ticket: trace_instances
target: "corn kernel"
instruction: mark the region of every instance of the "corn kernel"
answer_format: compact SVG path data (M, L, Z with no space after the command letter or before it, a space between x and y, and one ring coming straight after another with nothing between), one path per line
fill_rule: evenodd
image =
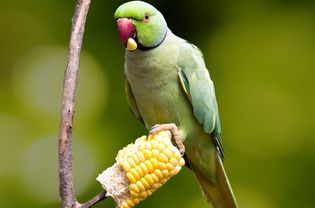
M145 145L145 149L151 150L152 148L150 141L149 143L148 141Z
M137 198L132 198L132 201L135 203L133 204L137 204L141 201Z
M158 148L160 152L161 151L162 152L166 147L164 143L159 143L159 144Z
M146 174L144 177L149 184L152 185L154 184L154 181L150 174Z
M168 170L170 171L174 169L174 166L169 162L167 162L166 165Z
M130 170L130 172L134 177L137 181L138 180L141 178L137 171L133 168L133 169Z
M152 149L152 156L154 157L158 157L159 153L159 150L158 149L154 149L153 151Z
M180 153L179 152L175 152L177 153L174 153L174 158L178 160L180 160L182 157Z
M164 178L166 178L170 175L168 170L162 170L162 175L163 173Z
M146 149L144 150L143 151L143 155L144 155L146 159L150 159L152 156L151 150Z
M135 198L138 197L139 193L137 192L133 192L135 191L130 190L130 193L131 197Z
M140 161L137 155L135 153L132 157L132 158L137 165L138 163L139 165Z
M125 202L122 202L121 208L130 208L128 204L124 201Z
M137 181L136 184L140 191L145 191L145 188L141 182L142 181Z
M132 207L136 205L129 199L127 199L126 202L129 206L130 207Z
M152 195L153 191L154 190L150 189L146 191L148 196Z
M158 180L162 180L163 179L163 175L161 171L159 169L155 169L157 170L154 170L154 174L160 179Z
M138 164L135 168L136 172L137 171L140 176L143 176L144 175L143 171L139 165Z
M180 158L179 163L180 166L184 166L185 164L185 160L182 158Z
M128 179L130 182L131 183L135 183L137 181L131 172L128 172L126 175Z
M163 150L163 152L169 159L173 157L173 152L169 149L167 148Z
M159 164L158 160L155 158L151 158L150 161L154 168L154 169L158 168L158 164Z
M150 188L150 184L148 182L145 178L141 178L141 180L140 180L143 185L146 189L149 189Z
M135 161L131 158L128 158L127 160L129 164L132 168L136 166L136 165Z
M150 174L151 178L155 181L153 182L157 182L155 183L159 182L159 178L157 177L155 173L152 173Z
M164 153L160 153L158 157L158 159L159 161L164 163L168 162L168 158Z
M119 163L122 168L123 168L125 172L129 172L131 168L131 167L128 162L129 161L123 161Z
M150 161L146 160L145 163L146 167L148 168L149 172L152 172L154 169Z
M141 163L142 162L145 160L145 157L141 151L139 151L136 153Z
M127 42L127 48L129 51L133 51L137 49L137 44L133 38L129 38Z
M142 162L143 163L139 163L141 164L139 165L143 171L145 175L146 174L149 172L149 171L146 165Z
M178 162L177 159L175 159L174 157L170 159L170 163L174 166L176 166Z
M129 189L133 191L139 193L137 192L141 192L140 191L137 185L135 184L131 184L129 187Z
M178 173L181 169L181 167L180 166L176 166L174 169L174 175L178 174Z
M159 145L158 141L155 140L151 140L152 149L158 149L158 143Z
M157 189L162 185L160 183L156 183L151 187L155 190Z
M158 164L158 168L161 170L163 170L167 168L166 164L162 162L159 162Z
M146 191L141 192L139 194L139 198L142 198L143 199L147 197L147 195Z

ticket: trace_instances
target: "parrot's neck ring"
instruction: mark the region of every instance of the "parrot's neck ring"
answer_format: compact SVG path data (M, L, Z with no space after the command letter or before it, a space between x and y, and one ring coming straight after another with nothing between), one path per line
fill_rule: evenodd
M163 41L160 41L157 45L153 46L148 46L150 47L144 46L140 43L139 42L137 37L136 35L135 40L138 45L138 49L142 50L143 51L147 51L153 49L157 47L163 43L167 35L168 31L167 29L165 33L165 34L162 40Z

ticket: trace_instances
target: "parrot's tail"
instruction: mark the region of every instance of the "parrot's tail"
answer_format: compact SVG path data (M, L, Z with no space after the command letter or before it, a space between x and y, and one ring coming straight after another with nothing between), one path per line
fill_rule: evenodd
M238 206L234 195L231 186L227 177L222 163L220 159L217 156L216 161L216 183L214 184L211 182L201 173L195 168L193 166L191 167L195 173L197 177L201 187L203 193L207 199L208 202L213 205L214 208L237 208Z

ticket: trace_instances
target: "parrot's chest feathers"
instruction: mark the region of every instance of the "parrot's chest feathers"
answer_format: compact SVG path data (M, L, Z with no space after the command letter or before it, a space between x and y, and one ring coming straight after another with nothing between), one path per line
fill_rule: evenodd
M178 74L177 76L178 69L176 63L176 50L169 51L173 49L166 49L162 46L161 48L157 48L151 51L146 51L135 54L131 53L126 55L125 72L126 77L130 83L133 94L142 118L148 128L149 127L158 123L166 123L171 122L178 123L181 112L181 106L178 105L180 97ZM167 54L172 54L171 56Z

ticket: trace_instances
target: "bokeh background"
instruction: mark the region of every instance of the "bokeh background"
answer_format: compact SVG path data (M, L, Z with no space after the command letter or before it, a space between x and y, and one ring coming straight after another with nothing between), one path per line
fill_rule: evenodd
M204 52L206 62L215 83L221 116L226 157L225 166L241 208L314 207L315 142L314 138L315 96L315 1L297 0L230 0L224 1L214 0L171 0L149 1L161 10L173 32L195 44ZM31 0L1 0L0 12L0 199L0 207L59 207L57 156L57 143L63 73L65 68L70 27L75 1ZM113 14L115 10L123 1L112 1L92 0L86 26L81 62L74 129L74 166L75 188L79 201L83 202L101 191L101 186L95 180L98 174L113 163L117 151L137 137L148 133L130 112L124 94L123 58L124 49L119 40ZM180 207L185 208L208 207L199 190L195 177L187 168L137 207ZM108 199L95 207L114 207L113 201Z

